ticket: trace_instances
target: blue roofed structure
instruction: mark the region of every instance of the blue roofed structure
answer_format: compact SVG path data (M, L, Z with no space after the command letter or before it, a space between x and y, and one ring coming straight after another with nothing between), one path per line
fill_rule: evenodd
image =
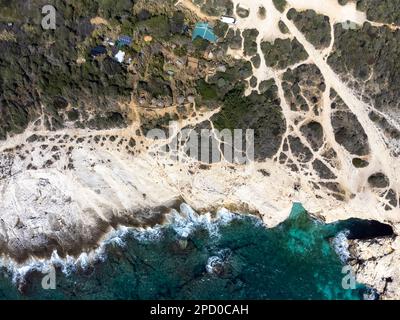
M194 40L199 37L200 37L207 40L211 42L216 42L218 38L217 37L214 33L213 29L208 23L204 22L199 22L197 23L196 24L194 30L192 34L192 40Z
M94 57L108 53L107 52L107 50L105 46L101 45L100 45L96 47L92 49L91 48L90 55Z
M117 46L120 47L126 46L130 46L132 42L132 38L128 36L124 35L122 36L120 36L117 41Z

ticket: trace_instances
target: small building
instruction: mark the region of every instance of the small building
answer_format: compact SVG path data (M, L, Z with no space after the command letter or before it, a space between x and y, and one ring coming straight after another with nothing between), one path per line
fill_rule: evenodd
M192 34L192 40L194 40L199 37L209 41L210 42L216 42L218 38L217 37L214 33L213 28L206 22L197 22L195 26L194 30Z
M120 50L114 57L119 63L123 63L125 58L125 52L124 52Z
M105 46L101 45L97 46L96 47L91 49L90 54L92 57L96 57L102 55L107 54L107 50Z
M236 19L234 17L226 16L221 16L220 21L224 23L230 24L234 24L236 23Z
M187 62L187 67L192 70L196 70L197 69L199 64L199 60L196 58L192 57L188 57Z
M116 43L118 47L122 48L122 47L126 46L130 46L132 42L132 38L128 36L124 35L123 35L119 37Z

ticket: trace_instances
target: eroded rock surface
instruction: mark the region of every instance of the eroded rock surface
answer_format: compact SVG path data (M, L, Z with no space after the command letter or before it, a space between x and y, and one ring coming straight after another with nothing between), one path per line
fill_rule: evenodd
M109 2L55 1L58 11L58 29L44 33L40 26L40 11L34 9L45 2L33 1L1 1L0 26L0 89L0 250L21 261L30 256L49 256L54 249L64 256L95 247L98 241L107 231L120 225L146 226L161 223L167 208L183 200L199 212L224 207L260 214L267 226L274 226L286 218L294 201L300 201L307 210L329 222L352 217L377 220L392 225L397 235L400 220L399 199L399 141L397 41L399 34L396 15L381 11L388 1L349 1L257 0L245 1L207 0L127 1ZM356 269L360 279L377 286L384 297L398 297L396 240L378 239L377 243L360 241L354 245L355 255L364 256L369 249L379 252L374 265L369 262ZM232 133L236 129L254 129L254 160L246 164L227 161L222 152L233 147L218 134L225 129ZM201 133L221 157L212 161L194 156L188 150L188 132ZM215 44L202 39L191 40L191 31L199 19L209 21L219 39ZM122 33L133 36L132 44L126 48L126 61L120 65L114 58L115 48L108 43ZM238 23L229 26L218 20L218 15L234 15ZM91 56L91 49L100 45L106 47L106 54L96 57ZM250 155L251 149L239 149L240 159ZM170 144L175 138L177 142L175 150Z

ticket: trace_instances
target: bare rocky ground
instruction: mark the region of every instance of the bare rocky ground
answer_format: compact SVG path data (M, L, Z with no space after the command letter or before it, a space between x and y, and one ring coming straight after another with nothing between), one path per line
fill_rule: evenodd
M0 6L8 9L0 14L0 48L4 53L0 58L0 139L0 249L20 262L32 257L48 257L54 249L62 256L92 249L109 230L120 225L149 226L162 223L168 208L183 200L198 211L212 211L222 207L258 214L268 226L274 226L286 218L294 201L300 201L308 211L329 222L353 217L376 220L392 225L397 235L399 228L399 140L397 47L399 32L396 18L380 12L382 4L372 1L300 0L278 1L255 0L243 1L205 0L187 1L119 1L117 7L108 1L54 3L58 10L59 28L45 33L40 27L40 1L2 1ZM353 265L361 281L377 288L384 298L399 298L400 276L396 270L399 263L396 235L392 239L356 240L352 243ZM254 129L255 161L246 165L228 163L220 151L227 147L215 130L224 129ZM188 155L182 129L198 131L205 128L212 129L210 139L217 142L222 158L211 163ZM121 65L109 57L91 58L88 53L92 47L118 35L133 34L134 42L126 51L132 62ZM220 40L215 44L199 41L192 42L184 26L191 28L199 18L210 21ZM169 139L151 139L146 134L154 127L170 133ZM216 19L223 14L236 16L238 24L228 27ZM177 151L164 148L175 137L180 141ZM186 67L188 56L198 59L198 66L193 69ZM152 34L152 42L144 42L144 36Z

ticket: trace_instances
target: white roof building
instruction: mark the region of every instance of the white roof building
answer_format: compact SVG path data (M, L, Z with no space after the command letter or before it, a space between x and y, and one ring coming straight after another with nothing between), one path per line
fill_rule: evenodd
M115 56L115 58L119 63L123 63L124 61L125 56L125 52L124 52L120 50Z

